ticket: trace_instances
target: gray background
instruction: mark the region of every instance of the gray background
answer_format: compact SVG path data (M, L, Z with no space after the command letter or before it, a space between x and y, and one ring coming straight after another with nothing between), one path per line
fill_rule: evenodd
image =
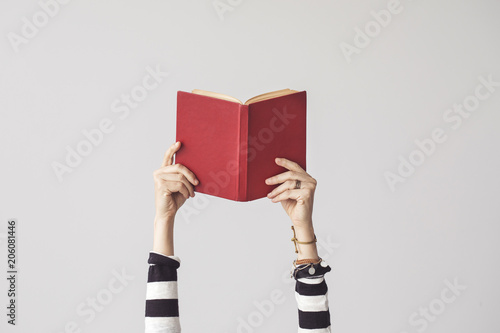
M2 1L0 5L0 103L1 109L0 236L2 277L6 270L5 232L8 218L18 218L19 271L18 326L6 325L7 280L0 279L1 332L62 332L73 321L82 332L143 332L148 250L152 249L154 208L152 172L159 167L164 152L175 140L176 91L197 88L225 93L244 100L261 93L286 88L308 91L308 172L318 180L313 216L322 256L334 268L327 276L333 332L496 332L500 330L499 208L499 86L456 130L442 118L448 108L474 94L480 76L500 82L499 1L401 1L402 11L348 62L339 45L354 42L355 30L374 20L370 12L387 8L388 1L234 1L221 20L211 1L72 1L62 7L41 30L15 53L7 34L21 34L23 16L29 19L41 10L37 1ZM182 261L179 277L181 324L184 332L238 332L239 319L253 322L252 332L296 332L296 306L290 278L285 278L294 256L289 219L280 205L265 198L245 204L199 194L185 203L176 221L176 253ZM93 129L106 117L113 121L114 129L61 183L53 171L52 162L64 163L67 145L74 148L85 138L81 131ZM435 128L442 128L448 139L392 192L383 173L397 173L400 155L407 159L417 148L414 141L428 139ZM168 77L122 120L110 104L141 83L148 66L170 72ZM79 305L88 311L87 299L105 295L115 270L133 277L92 319L77 312ZM283 293L284 301L262 315L254 302L267 303L272 292ZM448 304L440 301L442 292L451 297L446 280L466 287ZM417 325L409 317L430 306L439 314Z

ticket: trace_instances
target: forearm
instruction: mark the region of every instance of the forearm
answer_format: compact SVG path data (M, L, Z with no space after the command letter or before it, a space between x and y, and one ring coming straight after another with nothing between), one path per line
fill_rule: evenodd
M295 295L299 312L299 332L312 330L319 333L326 333L331 331L330 324L330 317L328 301L328 289L323 275L331 269L325 261L317 263L310 263L297 265L293 272L296 282ZM295 238L301 242L312 242L315 238L315 234L312 221L307 221L300 223L294 223ZM316 262L320 261L317 250L316 241L309 244L296 244L298 252L297 255L297 260L304 259L312 259Z
M167 256L174 256L174 218L165 218L156 216L154 223L154 230L153 251L159 253L163 254Z
M159 218L156 216L154 223L154 234L153 249L150 253L148 263L150 264L148 274L146 302L145 317L145 333L181 333L179 314L177 276L177 270L180 265L180 259L174 255L173 236L174 230L174 219L164 218Z

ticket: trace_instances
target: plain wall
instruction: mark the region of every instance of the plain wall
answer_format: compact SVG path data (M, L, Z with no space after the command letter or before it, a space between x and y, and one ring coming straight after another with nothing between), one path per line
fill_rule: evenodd
M500 243L499 121L500 85L486 81L500 82L500 2L496 1L284 1L220 1L230 8L219 16L213 1L119 1L73 0L57 6L45 6L53 15L44 15L39 1L1 1L0 6L0 154L0 266L5 277L7 219L18 219L18 326L6 324L7 279L0 281L1 332L143 332L148 253L152 248L154 208L153 171L160 166L164 152L175 140L176 91L202 89L225 93L244 100L261 93L286 88L308 91L307 171L318 181L313 217L321 256L333 267L327 279L333 332L415 333L420 332L498 332L500 328ZM297 313L290 271L295 256L289 220L280 204L266 198L244 204L200 194L186 202L177 216L175 250L182 262L179 272L180 316L183 332L296 332ZM67 149L75 149L86 140L84 133L102 125L110 131L73 167L58 180L53 163L66 164ZM121 103L122 95L137 91L149 69L170 73L133 108ZM109 292L116 275L127 275L120 292ZM34 18L41 27L35 30L23 27ZM89 306L93 299L98 299L96 309Z

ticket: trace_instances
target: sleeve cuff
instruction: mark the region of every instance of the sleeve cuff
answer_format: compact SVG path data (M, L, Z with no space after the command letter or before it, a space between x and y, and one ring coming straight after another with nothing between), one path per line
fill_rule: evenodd
M177 269L180 265L180 258L176 256L167 256L158 252L152 251L149 252L149 256L148 263L151 264L157 264L164 265L173 266Z
M324 276L326 273L331 271L331 267L324 261L320 262L322 263L314 264L302 264L297 266L292 272L295 279L304 278L315 278ZM314 268L311 270L310 272L310 268Z

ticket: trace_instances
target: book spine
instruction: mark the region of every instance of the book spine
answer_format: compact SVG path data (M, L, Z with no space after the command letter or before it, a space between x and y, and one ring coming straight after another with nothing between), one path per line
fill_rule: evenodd
M248 152L248 113L249 105L240 105L239 114L239 134L238 157L238 197L237 201L247 201L247 192Z

